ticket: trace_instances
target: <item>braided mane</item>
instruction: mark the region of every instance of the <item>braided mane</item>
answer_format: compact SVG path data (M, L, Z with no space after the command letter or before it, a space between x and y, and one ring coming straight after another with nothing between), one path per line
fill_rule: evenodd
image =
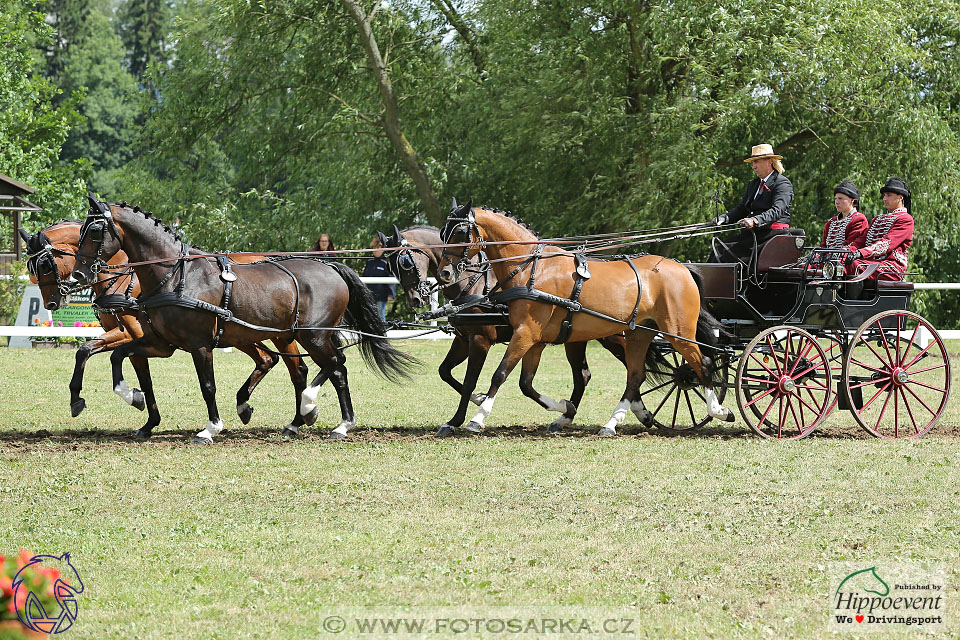
M540 239L539 234L527 223L509 211L500 209L495 207L479 206L474 206L473 209L480 209L503 215L521 226L534 235L538 239Z

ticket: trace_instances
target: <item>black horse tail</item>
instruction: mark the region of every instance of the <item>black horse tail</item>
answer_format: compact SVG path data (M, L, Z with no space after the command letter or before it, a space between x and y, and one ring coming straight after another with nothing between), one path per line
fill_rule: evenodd
M395 383L410 378L411 371L423 365L418 359L394 348L386 336L387 327L382 320L372 293L352 268L341 263L328 261L329 266L335 269L347 285L349 293L349 299L345 315L345 319L350 326L365 333L359 335L359 346L362 357L367 366L388 380Z
M700 294L701 304L700 313L697 325L696 338L698 342L714 347L719 344L719 337L732 337L732 335L717 318L712 315L707 308L703 296L703 275L697 267L687 264L688 269L696 284ZM701 346L701 350L707 361L708 369L716 382L720 374L719 367L715 366L722 352L718 349L705 348Z

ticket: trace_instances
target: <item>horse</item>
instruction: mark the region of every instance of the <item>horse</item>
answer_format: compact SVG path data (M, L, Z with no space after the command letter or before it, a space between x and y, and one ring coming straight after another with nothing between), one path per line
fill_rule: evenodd
M465 325L457 327L449 350L439 367L439 376L460 395L460 402L454 416L438 429L436 437L450 436L464 423L469 401L481 405L484 395L474 393L481 370L492 344L510 341L510 327L490 325ZM418 225L400 231L395 225L392 237L377 232L384 247L396 249L387 254L391 268L405 292L412 308L420 308L429 300L430 285L426 278L428 273L436 279L441 253L440 229L427 225ZM532 379L522 378L520 384L522 392L546 409L563 413L548 426L548 433L554 434L573 422L586 387L592 377L586 358L586 342L568 342L564 344L567 360L571 368L574 386L570 399L555 403L532 387ZM497 282L478 255L471 258L469 271L477 273L471 278L466 278L442 288L447 301L464 300L463 296L482 296ZM600 344L625 364L624 340L621 334L599 339ZM453 375L452 370L467 359L467 366L462 385ZM483 311L474 307L470 312Z
M706 340L721 324L706 312L696 279L685 265L663 257L646 255L615 260L590 260L588 270L577 273L583 259L569 252L544 244L529 228L502 212L472 206L472 201L459 207L454 199L450 215L441 234L444 244L453 245L444 249L438 272L441 282L453 283L482 246L490 258L490 263L504 290L490 295L491 300L506 302L513 333L503 358L493 376L486 397L471 422L477 430L491 412L499 388L522 359L521 378L532 382L545 346L557 340L563 330L568 341L584 341L614 335L624 330L627 373L626 388L609 421L601 428L598 435L613 436L630 409L645 425L653 421L641 398L640 387L645 377L645 361L652 340L659 332L691 366L705 388L708 415L729 422L735 420L732 412L720 403L713 389L709 359L704 357L696 339Z
M90 197L91 208L82 226L74 276L80 283L90 283L108 259L121 250L126 252L145 292L139 298L139 307L155 331L169 346L136 340L118 348L116 353L165 356L176 348L191 352L208 414L208 424L194 436L193 444L210 445L223 428L216 404L213 350L216 346L247 346L269 339L298 343L322 370L306 388L296 385L295 398L299 415L308 415L316 409L316 398L322 384L329 378L337 391L342 419L329 438L342 440L356 424L338 327L344 317L358 328L361 355L371 368L392 382L404 379L418 360L391 347L371 293L353 270L343 264L310 258L275 259L231 266L225 259L202 257L191 259L189 246L172 230L148 212L126 206L102 204ZM287 425L282 432L290 437L300 434L297 425Z
M77 417L86 407L85 399L80 396L86 361L95 354L112 351L131 340L146 338L162 342L149 325L142 326L133 302L142 290L131 269L122 269L127 262L127 255L120 250L107 262L108 269L101 270L93 287L94 303L102 310L98 314L104 334L86 342L77 350L75 369L70 384L72 417ZM30 256L27 263L31 281L39 285L45 308L52 311L60 308L71 287L70 277L74 268L82 220L63 220L35 234L19 230ZM123 378L122 359L113 362L113 389L124 401L141 411L149 406L147 422L133 434L136 439L148 439L160 421L155 399L149 365L145 358L134 356L131 361L145 390L130 389ZM248 404L252 391L279 360L257 344L238 347L254 361L255 369L237 392L237 412L243 424L249 423L254 409ZM283 357L295 387L299 377L305 386L308 369L301 360ZM274 341L277 351L290 355L297 354L296 344ZM316 412L305 418L296 413L294 423L313 424L317 416ZM248 262L263 258L255 256L238 256L238 261Z

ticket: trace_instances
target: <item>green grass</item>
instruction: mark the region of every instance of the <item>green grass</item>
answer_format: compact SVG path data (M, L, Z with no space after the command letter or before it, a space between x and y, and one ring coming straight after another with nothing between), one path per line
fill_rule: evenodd
M650 436L629 416L623 438L601 439L591 436L609 416L623 389L623 368L598 349L589 351L594 374L577 421L565 437L544 438L542 430L554 417L520 395L516 371L501 392L484 436L435 441L431 432L453 413L456 398L433 372L447 345L422 341L404 346L429 364L410 384L394 387L369 374L351 352L351 385L360 427L347 442L331 443L323 438L340 416L329 384L320 395L321 418L302 440L286 441L277 434L293 415L292 392L285 370L272 372L253 396L254 420L243 428L233 412L235 390L251 369L243 354L217 354L219 398L227 428L214 447L196 448L185 444L207 421L192 365L186 354L151 363L164 419L151 443L137 444L126 438L145 418L111 394L107 357L94 357L86 372L88 410L76 419L69 418L67 385L73 352L0 350L0 367L6 374L0 397L0 553L24 547L41 554L70 551L87 587L71 638L321 638L325 615L363 606L386 613L408 606L494 615L502 607L527 607L523 611L608 612L631 620L638 637L827 637L831 563L933 563L947 568L948 638L960 631L957 586L960 580L960 413L954 399L942 424L917 442L885 442L866 437L846 414L833 417L825 435L787 444L759 440L737 423L677 437ZM547 349L535 386L555 398L569 394L569 371L560 349ZM503 347L494 350L482 379L487 382Z

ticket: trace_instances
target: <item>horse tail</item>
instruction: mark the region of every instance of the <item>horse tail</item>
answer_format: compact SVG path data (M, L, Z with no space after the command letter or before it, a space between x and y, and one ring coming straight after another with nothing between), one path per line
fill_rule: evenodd
M719 336L732 337L732 335L717 318L712 315L707 308L703 296L703 275L697 267L687 264L688 269L696 284L700 295L701 304L696 333L696 340L711 347L716 347L719 342ZM708 349L703 354L705 358L709 358L708 363L708 368L711 372L711 377L717 380L716 376L720 373L717 367L713 366L716 361L720 350Z
M339 274L348 287L349 297L345 317L349 325L364 333L359 335L359 346L362 357L367 366L388 380L395 383L410 377L412 371L423 364L418 359L394 348L386 336L387 327L380 317L376 302L371 291L361 280L354 270L344 264L336 262L326 263Z

